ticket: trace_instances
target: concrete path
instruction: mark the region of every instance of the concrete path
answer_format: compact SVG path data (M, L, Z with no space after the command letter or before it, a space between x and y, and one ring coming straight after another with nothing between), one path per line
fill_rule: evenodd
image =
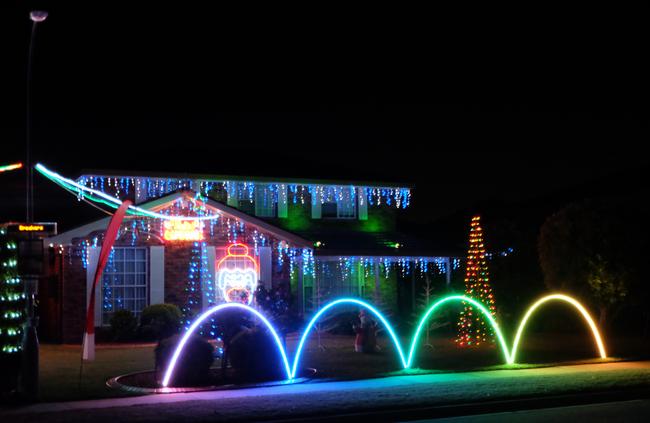
M500 399L553 395L642 387L650 387L650 361L579 365L517 370L506 370L393 377L352 381L323 382L248 389L178 394L165 394L102 400L38 404L1 412L13 422L47 419L48 423L79 421L107 422L124 421L184 420L200 421L230 419L267 419L290 418L360 412L379 409L392 410L402 407L416 407L481 402Z
M449 418L413 421L416 423L430 422L435 423L499 423L503 422L516 423L533 423L564 422L575 423L580 421L592 423L604 422L608 423L615 422L641 422L645 423L650 421L650 400L634 400L594 404L518 411Z

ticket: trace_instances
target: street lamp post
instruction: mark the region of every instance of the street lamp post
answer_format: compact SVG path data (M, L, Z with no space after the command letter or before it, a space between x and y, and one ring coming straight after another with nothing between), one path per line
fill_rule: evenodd
M35 311L35 298L40 270L37 266L23 266L24 270L21 275L24 285L25 295L27 303L27 315L23 343L23 356L19 381L19 391L26 399L33 400L38 399L39 371L39 346L36 327L38 323ZM45 20L49 14L45 11L32 11L29 16L32 22L32 27L28 54L26 92L26 215L27 224L34 220L33 211L33 174L31 162L31 73L34 41L37 25ZM42 241L29 233L27 242L23 243L26 257L27 263L34 263L34 255L40 256L42 264ZM34 250L40 249L40 255Z
M36 30L38 23L44 22L49 14L45 11L33 11L29 13L32 21L32 27L29 46L27 69L26 94L26 174L26 217L27 223L31 223L33 219L33 175L31 163L31 90L33 47Z

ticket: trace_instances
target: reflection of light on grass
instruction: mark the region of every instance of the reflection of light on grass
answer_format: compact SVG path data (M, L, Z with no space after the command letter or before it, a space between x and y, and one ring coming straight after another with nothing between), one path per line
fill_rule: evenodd
M417 368L405 368L400 370L388 373L387 376L403 376L424 375L442 373L442 371Z

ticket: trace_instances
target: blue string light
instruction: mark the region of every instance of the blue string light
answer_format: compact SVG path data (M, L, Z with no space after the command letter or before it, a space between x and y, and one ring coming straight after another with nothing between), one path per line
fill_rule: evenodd
M241 200L255 201L255 191L265 192L261 199L265 207L270 207L269 201L277 205L280 197L279 193L282 186L287 188L287 197L291 197L291 201L296 205L299 201L304 204L306 195L311 196L312 204L316 203L319 193L321 203L329 202L348 203L354 199L358 190L363 194L362 198L371 206L384 204L401 208L409 207L411 194L409 188L383 188L348 185L306 184L290 184L246 181L218 180L200 181L197 185L193 180L180 178L125 177L111 179L111 177L94 175L83 175L76 180L82 185L97 188L106 194L126 197L133 191L140 202L159 197L181 189L193 189L207 196L215 189L221 189ZM137 192L147 193L143 196L138 196ZM130 184L134 189L130 191Z

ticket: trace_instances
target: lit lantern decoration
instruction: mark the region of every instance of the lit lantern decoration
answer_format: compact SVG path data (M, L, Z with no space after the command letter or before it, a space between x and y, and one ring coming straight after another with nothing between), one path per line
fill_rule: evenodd
M257 261L249 255L249 250L247 246L239 243L235 243L230 245L227 250L227 255L217 262L216 270L217 286L222 291L224 298L227 302L236 302L244 304L251 304L253 299L254 293L257 287L259 275Z
M204 239L203 228L202 223L198 221L172 220L168 220L163 223L163 238L168 241L199 241Z

